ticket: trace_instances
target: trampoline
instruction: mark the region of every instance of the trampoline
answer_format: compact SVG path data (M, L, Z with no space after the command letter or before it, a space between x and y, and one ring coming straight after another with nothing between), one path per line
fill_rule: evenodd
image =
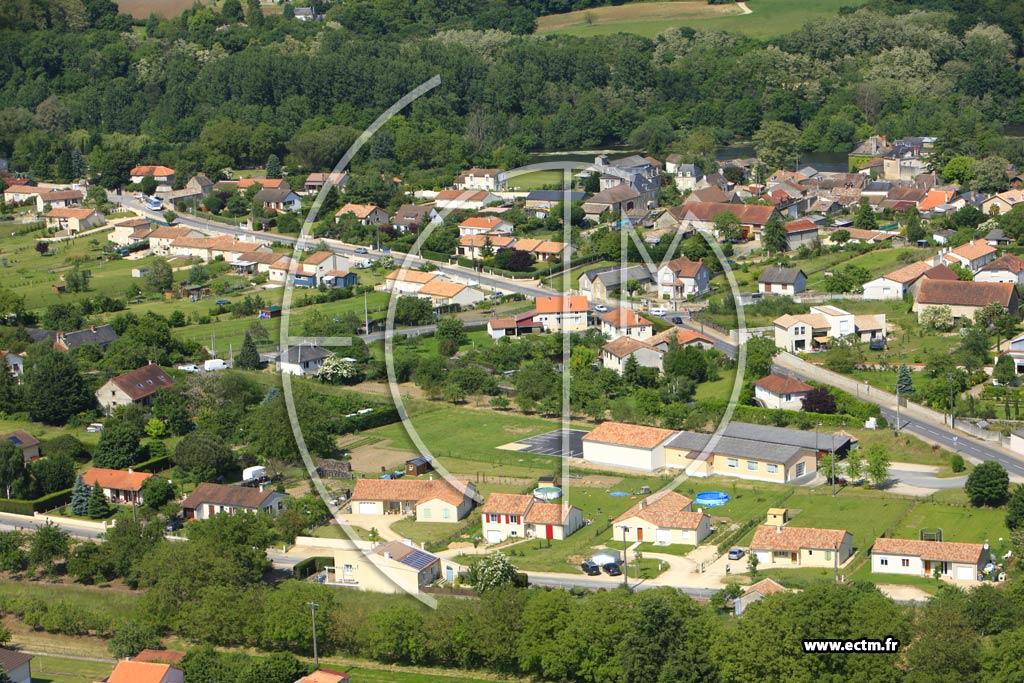
M722 506L729 502L731 499L727 493L719 491L709 491L696 494L694 502L697 504L708 507L713 507Z

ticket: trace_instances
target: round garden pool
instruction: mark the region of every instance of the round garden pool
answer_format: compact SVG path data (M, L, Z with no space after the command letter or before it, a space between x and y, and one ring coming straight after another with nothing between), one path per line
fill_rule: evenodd
M535 489L533 493L534 497L540 500L544 500L548 501L557 499L562 496L562 488L555 486L543 486Z
M710 507L715 507L724 505L730 501L730 497L727 493L719 491L708 491L699 493L696 496L694 502L699 505Z

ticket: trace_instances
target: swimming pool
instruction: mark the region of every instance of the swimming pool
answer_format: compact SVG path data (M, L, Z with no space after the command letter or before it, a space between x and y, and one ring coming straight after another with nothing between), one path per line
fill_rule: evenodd
M543 486L535 489L533 493L535 498L547 501L554 500L560 498L562 494L562 488L555 486Z
M694 502L699 505L710 507L715 507L724 505L732 499L727 493L719 491L708 491L697 494Z

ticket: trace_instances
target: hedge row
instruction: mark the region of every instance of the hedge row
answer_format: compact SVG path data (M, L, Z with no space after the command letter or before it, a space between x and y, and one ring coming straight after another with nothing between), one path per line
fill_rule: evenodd
M132 466L134 471L154 473L167 469L172 466L171 457L169 454L158 456Z
M451 256L438 252L424 249L420 249L420 254L423 258L444 263L448 263Z
M66 504L70 502L72 490L71 488L46 495L34 500L4 499L0 497L0 512L30 516L37 512L46 511Z
M314 574L318 573L326 567L334 565L334 557L311 557L303 559L294 565L293 570L293 576L298 579L303 580Z
M391 424L400 421L401 417L397 408L394 407L385 409L376 406L373 412L367 413L349 418L344 418L340 421L339 434L346 434L359 431L363 431Z

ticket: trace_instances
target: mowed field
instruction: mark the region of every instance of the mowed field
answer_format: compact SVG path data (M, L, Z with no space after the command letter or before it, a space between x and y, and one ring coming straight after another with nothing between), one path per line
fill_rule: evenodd
M746 14L735 4L709 5L703 0L682 0L675 2L630 3L542 17L538 20L537 33L565 33L582 36L606 35L621 32L633 33L652 38L668 29L685 26L700 30L737 32L759 38L769 38L795 31L809 21L836 16L841 6L854 6L862 4L866 0L747 0L746 5L752 13Z

